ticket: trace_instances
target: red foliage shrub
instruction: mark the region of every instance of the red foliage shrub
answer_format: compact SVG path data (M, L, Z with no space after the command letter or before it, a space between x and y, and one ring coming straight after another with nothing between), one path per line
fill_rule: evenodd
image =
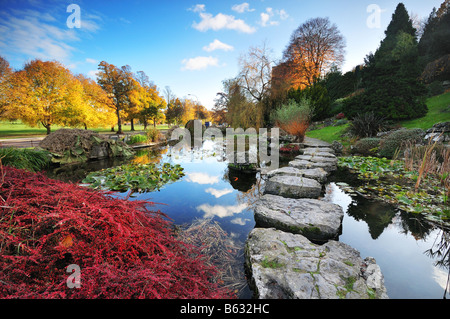
M345 114L344 113L340 113L336 115L336 119L344 119L345 118Z
M148 211L149 202L130 201L114 198L112 194L95 191L75 185L49 179L43 175L3 166L0 178L0 298L164 298L168 299L187 298L222 298L235 297L209 281L215 270L205 265L197 249L182 242L175 237L171 224L162 213ZM67 267L72 264L78 265L80 269L81 288L69 288L67 284L68 276Z
M279 151L283 153L290 153L299 152L300 147L297 145L289 144L282 147L280 147Z

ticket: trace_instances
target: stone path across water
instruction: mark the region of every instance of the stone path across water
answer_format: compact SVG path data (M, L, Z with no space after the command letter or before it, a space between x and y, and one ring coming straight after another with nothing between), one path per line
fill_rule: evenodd
M250 232L245 248L246 264L252 276L251 280L256 296L261 299L270 298L332 299L336 298L353 299L388 298L382 273L375 260L369 257L363 260L358 251L349 246L334 240L340 235L344 213L341 207L318 199L321 194L328 175L337 169L337 159L330 144L316 139L306 138L303 144L302 155L297 156L288 166L266 173L267 178L264 194L255 205L254 211L257 227Z

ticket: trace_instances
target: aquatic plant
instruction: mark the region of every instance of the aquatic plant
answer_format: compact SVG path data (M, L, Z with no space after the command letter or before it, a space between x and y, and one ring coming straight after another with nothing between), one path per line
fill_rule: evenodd
M65 298L69 299L118 298L124 299L139 298L189 299L194 298L226 298L234 296L210 281L215 274L215 269L205 264L197 248L180 240L174 235L173 226L161 212L150 211L151 203L140 201L129 201L112 197L110 194L47 178L43 175L8 167L1 167L0 198L2 202L0 209L0 298ZM69 287L74 274L68 272L74 265L79 266L80 285Z
M167 183L173 182L184 176L183 169L179 164L173 165L166 163L161 165L151 164L127 164L90 173L82 182L88 184L92 188L123 192L129 191L142 193L158 190Z
M127 144L131 144L144 143L148 141L148 137L140 134L135 134L137 135L132 135L128 141L127 140Z
M360 179L365 182L364 185L357 187L358 192L366 196L380 198L395 205L400 209L407 212L423 214L428 220L442 224L446 224L450 226L450 211L447 204L446 190L442 187L440 178L432 175L422 176L422 185L420 189L415 190L415 186L421 173L414 171L408 171L403 161L391 160L384 158L351 156L353 157L340 157L338 163L339 167L345 167L358 174Z
M45 168L49 166L51 162L51 157L48 151L42 150L28 149L6 148L2 148L0 151L0 162L6 166L10 166L21 169L24 169L35 172L40 171Z

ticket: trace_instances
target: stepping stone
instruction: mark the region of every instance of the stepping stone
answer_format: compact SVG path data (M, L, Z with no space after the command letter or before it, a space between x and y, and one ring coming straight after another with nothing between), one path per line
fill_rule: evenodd
M388 299L382 271L374 259L369 257L363 260L357 250L343 243L336 241L329 241L322 245L313 244L305 236L285 232L271 228L255 228L249 234L245 247L245 264L251 276L250 284L254 291L257 298L262 299Z
M321 163L304 160L296 160L289 162L289 166L300 169L311 169L320 168L324 169L327 173L329 173L337 169L337 165L333 163L327 162L319 162Z
M303 160L320 163L320 162L331 163L335 164L336 166L338 161L336 157L324 157L312 155L299 155L294 158L297 160Z
M303 155L316 155L317 153L321 153L332 154L334 157L335 151L331 148L323 147L325 148L305 148L302 150L301 150ZM325 157L327 157L328 156L323 156ZM324 155L320 155L322 156Z
M276 175L291 176L304 177L316 180L321 183L325 183L328 175L326 171L321 168L309 169L301 169L301 170L293 167L287 166L288 167L284 167L268 172L267 175L269 178L274 176Z
M324 242L331 239L337 239L342 227L342 222L344 214L342 208L338 205L315 199L295 199L272 195L267 194L261 197L255 204L254 215L257 226L267 228L273 227L280 230L302 235L314 242Z
M265 194L277 195L290 198L318 198L322 191L322 185L318 181L311 179L302 177L294 176L290 176L276 175L267 180L265 186Z

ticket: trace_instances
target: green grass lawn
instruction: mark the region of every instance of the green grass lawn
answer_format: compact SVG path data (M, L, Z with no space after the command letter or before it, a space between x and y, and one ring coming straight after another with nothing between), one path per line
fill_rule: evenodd
M6 121L0 121L0 139L12 138L29 137L33 137L46 136L46 129L41 126L35 128L28 126L24 124L20 121L12 121L14 122ZM94 131L101 132L110 132L110 128L95 128ZM122 129L126 133L131 131L130 125L123 125ZM135 131L143 131L144 128L143 125L135 125ZM165 125L157 125L157 129L167 129L169 125L163 124ZM51 128L53 132L63 127L55 126ZM154 127L151 125L147 127Z
M417 119L399 122L400 125L407 128L419 128L426 130L430 128L437 123L450 121L450 92L427 99L428 112L427 115L421 118ZM306 136L319 139L329 143L331 143L335 140L340 141L345 146L350 144L350 140L344 140L340 137L348 126L349 124L338 126L330 126L320 129L314 130L307 132Z
M427 100L428 112L426 116L421 118L402 122L400 124L407 128L420 128L426 130L430 128L437 123L450 121L450 91L441 95L430 98Z
M341 135L346 131L344 130L348 127L348 123L344 125L338 126L331 126L325 127L321 129L313 130L306 133L306 136L313 138L319 139L326 142L331 143L336 140L336 141L340 141L340 142L345 145L350 143L347 141L343 141L341 137Z

